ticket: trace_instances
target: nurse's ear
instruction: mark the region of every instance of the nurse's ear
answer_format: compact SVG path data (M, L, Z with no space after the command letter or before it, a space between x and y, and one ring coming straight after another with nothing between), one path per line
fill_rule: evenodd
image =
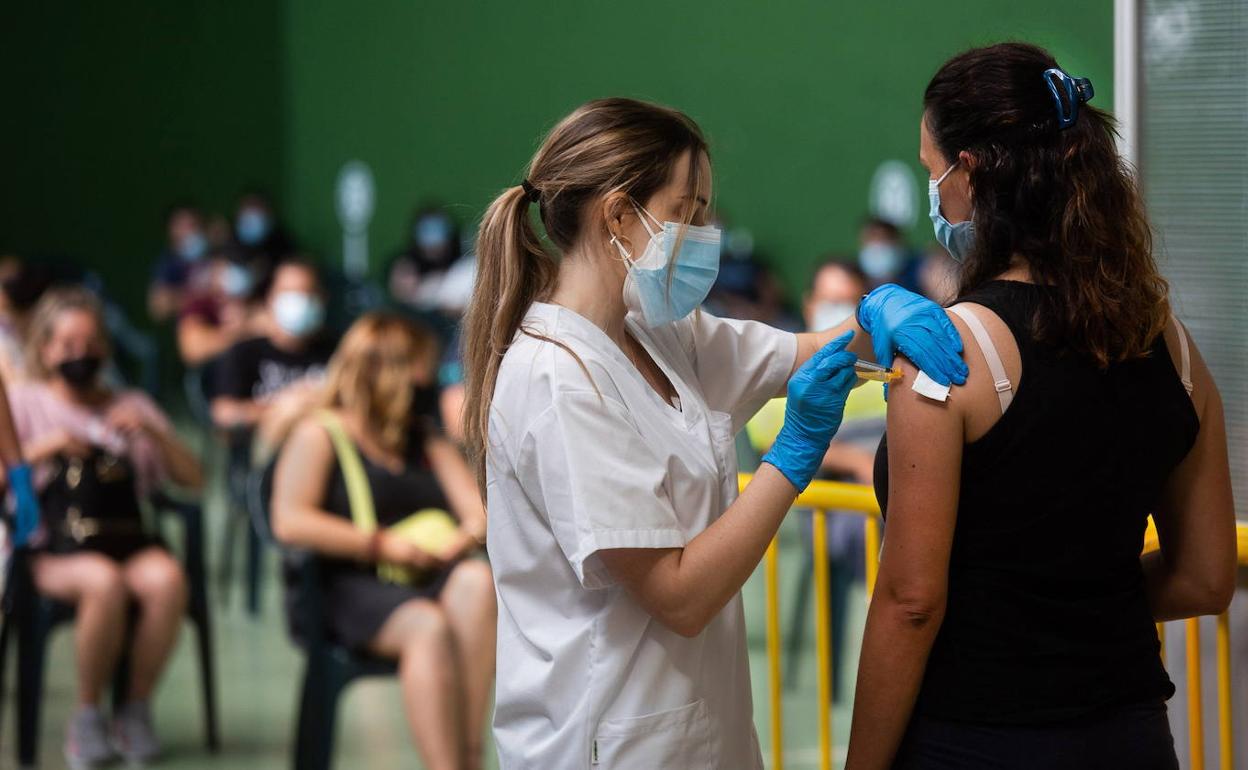
M638 220L631 197L623 191L615 191L605 196L601 202L601 216L605 224L605 240L611 244L610 253L614 256L618 256L621 247L625 253L631 256L635 254L634 243L638 242L634 231L638 226Z

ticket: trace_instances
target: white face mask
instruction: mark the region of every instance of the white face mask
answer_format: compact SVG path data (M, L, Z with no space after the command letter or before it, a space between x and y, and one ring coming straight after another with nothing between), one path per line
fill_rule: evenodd
M305 337L319 330L324 320L324 306L320 299L313 295L298 291L282 291L275 296L272 305L273 318L282 330L295 337Z
M816 304L812 312L809 331L818 332L833 328L848 318L852 317L856 311L857 307L856 303L850 302L821 301Z

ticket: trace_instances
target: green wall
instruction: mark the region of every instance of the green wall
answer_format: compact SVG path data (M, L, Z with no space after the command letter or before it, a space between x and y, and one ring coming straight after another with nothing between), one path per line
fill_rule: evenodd
M144 318L143 297L151 266L164 241L162 217L165 207L175 199L189 197L214 210L228 212L240 188L252 182L280 191L283 178L282 8L277 0L225 2L69 3L9 3L0 17L0 65L4 86L0 94L0 253L68 256L102 272L109 290L139 318Z
M619 93L679 106L700 121L713 143L719 208L732 222L747 225L791 286L800 287L818 254L852 248L871 175L881 160L897 157L915 165L920 92L940 61L965 46L1010 38L1030 39L1050 47L1067 67L1096 81L1098 105L1112 105L1112 2L1056 0L1043 5L976 0L869 2L727 2L687 4L642 0L626 3L548 0L544 3L285 0L173 3L16 3L0 15L0 148L0 251L74 256L101 270L111 290L139 315L150 265L162 244L161 213L170 200L189 195L214 210L227 211L239 187L254 181L280 192L296 234L325 259L339 260L341 241L333 204L333 180L345 160L362 159L373 168L380 198L370 234L374 265L401 245L412 205L434 198L452 205L462 220L472 222L501 187L516 182L545 130L586 99Z
M462 219L474 221L501 187L516 183L544 132L577 104L595 97L626 94L678 106L698 120L712 140L719 209L735 223L746 224L792 288L803 286L815 258L829 250L849 251L855 244L856 225L867 209L867 186L880 160L897 157L917 166L917 125L923 88L942 60L966 46L1020 38L1046 45L1071 72L1093 78L1098 106L1112 106L1112 1L1056 0L1042 4L979 0L868 2L754 2L675 3L658 0L606 3L567 0L439 3L381 0L363 3L287 2L286 13L288 52L287 195L298 231L332 259L340 254L332 188L340 164L358 158L372 165L378 190L378 209L370 232L374 263L399 247L413 203L433 198L452 204ZM926 181L920 187L920 214L926 213ZM917 228L916 240L930 240L930 229Z

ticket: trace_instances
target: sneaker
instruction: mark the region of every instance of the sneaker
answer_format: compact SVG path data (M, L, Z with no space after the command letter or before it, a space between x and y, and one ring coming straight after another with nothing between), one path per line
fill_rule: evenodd
M113 744L116 750L124 759L133 764L142 764L154 759L160 754L160 748L154 732L150 710L147 702L130 702L121 707L114 716L112 728Z
M106 725L103 716L97 708L88 706L79 708L70 719L67 726L64 753L68 766L73 770L90 770L115 759L116 754L108 739Z

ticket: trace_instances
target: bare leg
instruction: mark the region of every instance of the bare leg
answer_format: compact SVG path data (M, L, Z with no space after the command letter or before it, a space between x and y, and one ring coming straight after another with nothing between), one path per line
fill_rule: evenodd
M76 606L75 639L79 705L95 707L116 665L123 640L128 599L121 568L115 561L98 553L83 552L63 555L41 554L33 560L33 575L36 588L40 594Z
M491 569L485 561L475 559L462 562L455 566L439 600L446 615L455 646L463 688L464 726L467 743L466 767L470 770L478 770L482 765L483 740L495 670L497 610L496 598Z
M156 683L175 645L187 603L187 584L181 568L171 555L162 548L150 547L132 556L124 563L123 574L126 587L140 608L131 650L131 677L127 694L130 701L145 702L149 700Z
M414 599L398 607L384 623L370 646L376 654L399 659L399 675L407 718L424 764L430 770L462 770L464 753L463 725L460 716L460 684L451 632L444 613L438 603L425 599Z

